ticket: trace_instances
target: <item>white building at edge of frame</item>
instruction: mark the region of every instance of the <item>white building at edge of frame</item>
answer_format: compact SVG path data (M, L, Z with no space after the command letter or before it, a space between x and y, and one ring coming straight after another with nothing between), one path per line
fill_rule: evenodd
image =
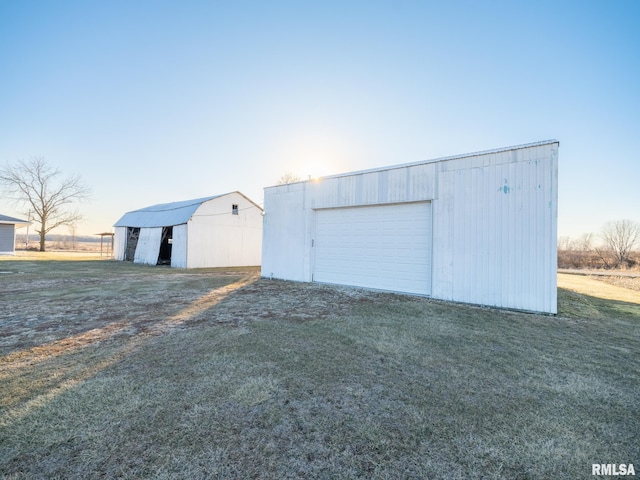
M558 140L550 140L528 144L325 177L319 179L265 188L261 276L298 281L348 285L429 296L436 299L553 314L557 313L557 260Z
M33 222L20 219L6 215L0 214L0 255L15 255L16 233L16 229L28 226Z
M261 261L262 219L263 209L239 191L226 194L150 206L126 213L115 223L114 248L114 259L153 265L163 264L179 268L228 267L233 266L259 266Z

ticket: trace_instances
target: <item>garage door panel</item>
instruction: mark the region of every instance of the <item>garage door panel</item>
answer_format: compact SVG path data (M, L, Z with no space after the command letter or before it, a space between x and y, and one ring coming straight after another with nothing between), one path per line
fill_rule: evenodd
M432 249L431 216L431 202L319 210L315 211L314 281L352 285L422 294L431 294L431 253Z

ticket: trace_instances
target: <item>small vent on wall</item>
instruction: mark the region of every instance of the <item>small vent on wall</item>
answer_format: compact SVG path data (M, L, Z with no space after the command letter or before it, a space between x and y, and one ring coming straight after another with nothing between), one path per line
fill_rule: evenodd
M232 204L232 214L234 215L238 215L239 209L237 204Z

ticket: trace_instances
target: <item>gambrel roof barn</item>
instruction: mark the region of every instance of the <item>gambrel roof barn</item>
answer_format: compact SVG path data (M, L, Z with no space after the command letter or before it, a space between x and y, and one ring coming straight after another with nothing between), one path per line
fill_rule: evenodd
M180 268L225 267L232 266L256 266L261 264L262 208L238 191L226 194L170 203L155 205L126 213L115 224L114 255L116 259L154 265L165 264Z

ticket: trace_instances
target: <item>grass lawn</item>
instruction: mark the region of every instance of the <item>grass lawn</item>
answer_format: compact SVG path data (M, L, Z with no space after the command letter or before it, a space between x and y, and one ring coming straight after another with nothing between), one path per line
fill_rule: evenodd
M640 295L608 284L606 298L599 297L591 282L584 291L575 276L561 276L558 317L504 311L439 302L424 298L319 285L260 279L256 269L179 270L109 261L4 259L0 261L0 292L0 476L7 478L380 478L487 478L522 479L591 478L592 463L631 463L640 471Z

